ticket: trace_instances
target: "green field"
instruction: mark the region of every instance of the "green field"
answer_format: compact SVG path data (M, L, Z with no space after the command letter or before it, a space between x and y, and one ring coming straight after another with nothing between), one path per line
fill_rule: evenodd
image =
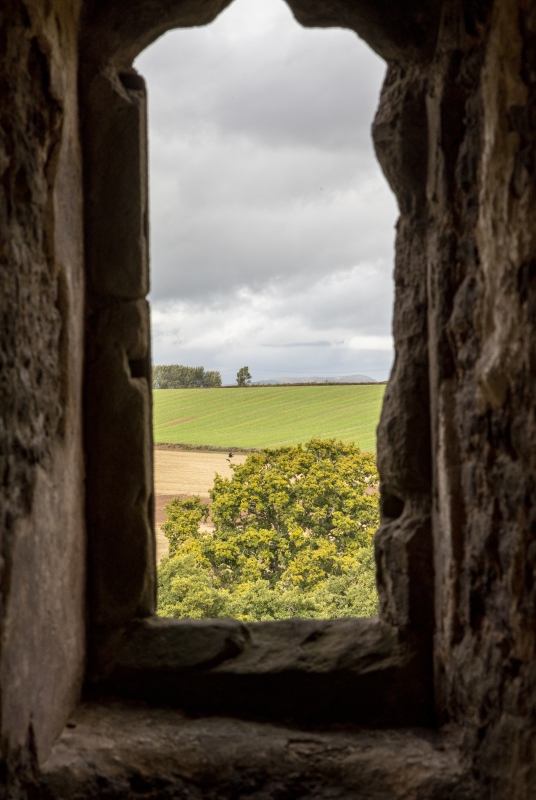
M232 389L162 389L153 391L154 405L153 413L155 442L232 447L255 448L297 444L313 437L327 438L336 437L346 442L353 441L364 450L376 450L376 431L386 385L349 385L345 386L300 386Z

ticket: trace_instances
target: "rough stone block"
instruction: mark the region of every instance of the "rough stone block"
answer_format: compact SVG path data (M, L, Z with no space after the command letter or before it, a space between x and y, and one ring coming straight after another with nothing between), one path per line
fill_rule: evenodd
M146 95L144 81L140 76L125 75L124 83L114 71L110 70L106 73L95 76L87 93L84 122L84 144L86 197L85 220L86 259L89 293L127 299L144 298L149 290L148 247L148 207Z

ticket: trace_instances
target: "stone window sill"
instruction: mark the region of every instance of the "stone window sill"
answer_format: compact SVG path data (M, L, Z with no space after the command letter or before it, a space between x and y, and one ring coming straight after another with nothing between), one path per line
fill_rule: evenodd
M90 699L114 698L177 707L194 714L218 714L283 721L293 720L320 723L347 723L384 727L434 725L430 670L421 646L399 636L398 631L376 617L329 620L308 620L294 619L245 625L235 620L179 620L150 617L138 620L108 635L101 634L93 643L94 660L90 670L86 696Z
M140 705L110 702L84 704L76 712L56 744L41 774L38 795L46 800L104 798L183 798L220 800L245 797L261 800L340 798L344 800L426 799L451 800L455 797L468 797L469 785L460 760L458 743L451 731L433 732L425 729L372 731L348 727L335 730L279 725L219 717L189 718L177 710L150 708Z

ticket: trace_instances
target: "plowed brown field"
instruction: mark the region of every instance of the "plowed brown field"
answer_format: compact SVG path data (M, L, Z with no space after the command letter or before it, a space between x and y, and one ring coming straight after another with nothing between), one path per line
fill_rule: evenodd
M208 501L209 493L214 481L215 473L227 478L232 476L232 471L226 454L175 450L154 450L155 488L155 508L157 564L168 551L168 541L162 532L160 527L165 520L164 508L171 498L176 497L183 499L191 495L198 495L203 499ZM246 455L234 454L231 463L244 463Z

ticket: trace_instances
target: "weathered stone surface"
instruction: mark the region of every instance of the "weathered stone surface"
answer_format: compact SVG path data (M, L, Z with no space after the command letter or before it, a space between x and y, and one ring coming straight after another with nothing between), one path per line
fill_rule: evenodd
M351 0L286 0L297 20L303 25L313 27L342 27L354 30L363 38L386 60L402 58L421 60L432 53L441 11L441 0ZM125 5L125 0L89 0L85 5L84 26L88 34L83 43L84 59L102 65L110 62L118 69L128 68L140 52L169 29L209 24L230 4L230 0L134 0Z
M82 71L92 75L111 64L118 71L128 70L139 53L167 31L173 28L198 26L210 23L230 4L231 0L157 0L135 0L127 3L123 0L117 0L111 3L106 0L87 0L84 5L82 36L81 43Z
M155 555L153 495L151 393L150 389L149 310L146 300L110 302L106 306L93 309L88 319L87 338L85 403L87 478L87 514L89 545L89 594L91 619L95 626L123 625L133 618L155 612Z
M102 297L121 299L143 299L149 291L147 139L146 122L146 94L144 80L139 76L128 73L122 76L111 70L96 76L87 89L84 119L84 148L87 167L85 226L88 291L92 304Z
M177 675L182 671L211 668L231 657L235 657L244 650L249 637L247 627L236 620L227 619L201 620L180 620L151 617L132 622L128 627L114 631L100 643L98 660L95 664L92 679L96 682L110 679L116 671L137 671L143 674L153 671Z
M531 4L507 1L476 4L444 2L435 55L427 66L394 64L390 67L375 128L377 152L402 208L397 243L395 330L397 361L380 427L379 454L381 481L399 500L400 523L391 523L388 509L379 544L383 612L395 619L402 611L400 586L386 560L395 546L390 533L403 527L409 495L422 515L426 508L421 475L410 481L408 451L414 441L423 442L405 421L419 408L415 389L425 386L424 375L412 362L423 352L418 343L412 348L411 302L404 302L404 294L414 286L416 320L421 317L428 358L429 410L433 477L429 503L434 546L436 703L440 717L464 725L483 797L533 797L536 787L534 743L530 733L536 687L534 676L533 508L536 504L534 480L534 324L532 306L535 240L530 215L534 206L534 11ZM414 124L409 140L404 132L402 99L414 97ZM395 407L401 410L401 427L397 429ZM402 552L401 564L414 562ZM385 119L391 125L392 139L386 132Z
M403 642L394 628L378 619L304 620L294 619L245 625L234 620L180 620L149 618L135 623L104 638L97 647L89 691L93 697L105 695L176 706L194 713L223 714L280 720L296 719L323 722L355 722L386 727L433 723L433 700L428 651L424 655L415 643Z
M87 515L89 550L89 612L92 623L99 626L124 625L132 618L155 612L155 555L152 429L151 365L149 310L145 297L149 289L148 188L146 97L144 80L131 69L120 74L108 64L102 70L82 69L81 91L85 188L85 248L87 281L84 433L87 464ZM96 39L103 47L107 37L102 31Z
M0 6L0 759L27 764L47 753L79 693L84 667L84 578L85 574L81 403L84 284L83 265L81 165L77 95L77 45L78 3L7 0Z
M346 763L331 754L346 733L306 733L315 743L297 769L293 735L255 723L186 721L175 712L123 711L84 710L77 726L65 734L34 797L158 796L468 798L530 800L536 795L534 720L536 710L535 471L536 208L536 7L532 0L298 0L288 3L303 25L352 27L390 63L373 132L376 152L400 205L396 250L394 328L396 362L386 394L378 438L383 520L376 544L381 619L373 621L293 622L244 627L237 622L163 623L150 619L154 604L149 323L147 305L147 196L144 85L130 65L140 51L171 27L206 24L228 5L227 0L46 0L5 0L0 11L0 737L2 766L0 795L24 797L24 780L38 768L76 701L84 666L84 550L81 382L83 328L86 336L85 445L90 553L89 606L92 689L186 706L195 711L400 724L430 715L432 688L438 717L456 728L473 782L462 779L455 745L434 734L354 733ZM147 750L132 734L136 725L161 730ZM198 742L191 773L183 765L189 735ZM176 729L179 770L172 772L170 749ZM125 770L108 759L119 739ZM83 133L85 181L82 185L79 128Z
M71 719L44 768L40 790L43 800L71 798L204 798L208 800L249 797L258 800L342 798L350 800L384 800L397 797L407 800L469 800L476 795L459 759L455 735L418 730L410 732L345 730L326 732L314 729L286 727L221 718L189 719L178 712L131 706L83 705Z

